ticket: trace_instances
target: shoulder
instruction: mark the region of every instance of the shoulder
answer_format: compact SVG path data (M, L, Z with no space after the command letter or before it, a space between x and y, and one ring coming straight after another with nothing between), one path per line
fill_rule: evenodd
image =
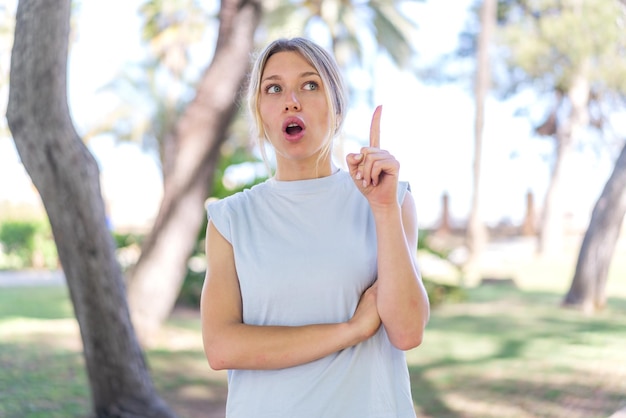
M261 183L243 191L234 194L222 199L216 200L208 200L205 205L208 220L212 222L216 229L225 237L230 241L232 221L240 215L254 207L256 201L261 198L265 198L266 183Z
M263 196L267 188L267 181L256 185L249 189L246 189L240 192L235 193L227 197L221 199L209 200L205 203L205 208L210 219L213 215L217 215L236 210L255 200Z
M410 185L408 181L399 181L398 186L398 191L397 193L398 201L401 205L403 203L407 193L410 194L411 190L411 189Z

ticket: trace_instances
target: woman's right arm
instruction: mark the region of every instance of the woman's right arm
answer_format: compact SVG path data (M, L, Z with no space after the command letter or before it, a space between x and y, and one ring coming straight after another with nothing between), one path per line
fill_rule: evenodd
M209 221L206 237L207 271L201 298L201 315L204 350L210 365L214 370L229 369L279 369L307 363L354 345L371 337L381 325L376 306L376 284L364 293L353 317L346 323L308 325L295 327L283 326L256 326L243 324L241 296L232 246L217 230L213 224Z

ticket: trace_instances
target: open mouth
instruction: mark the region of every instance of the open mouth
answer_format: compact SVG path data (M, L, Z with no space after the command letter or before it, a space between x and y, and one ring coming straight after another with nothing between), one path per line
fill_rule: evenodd
M289 124L288 124L285 130L285 132L289 135L295 135L303 131L303 127L296 123L291 123Z
M289 117L284 121L282 129L285 134L286 139L293 141L300 139L304 134L305 129L305 125L303 121L299 118L295 117Z

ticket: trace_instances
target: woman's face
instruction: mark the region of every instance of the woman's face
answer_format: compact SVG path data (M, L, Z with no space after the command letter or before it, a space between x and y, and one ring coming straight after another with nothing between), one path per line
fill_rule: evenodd
M260 92L258 104L264 132L276 151L278 170L287 165L304 167L310 164L316 166L319 154L330 139L329 118L329 111L322 79L314 67L297 52L285 51L272 55L267 61L261 77Z

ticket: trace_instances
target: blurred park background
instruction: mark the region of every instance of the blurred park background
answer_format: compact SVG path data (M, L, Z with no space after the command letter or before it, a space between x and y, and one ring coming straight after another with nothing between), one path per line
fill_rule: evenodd
M336 162L342 166L344 155L367 143L371 113L378 103L384 106L381 144L400 160L402 180L409 180L417 205L420 234L418 258L433 308L423 345L407 353L418 417L608 417L626 407L626 233L623 221L626 210L626 2L619 0L441 0L407 1L281 0L261 1L127 0L104 1L0 0L0 108L6 117L0 118L0 417L223 417L227 375L210 370L202 352L198 304L204 273L205 200L221 198L264 180L268 174L249 136L240 94L253 52L278 36L308 36L334 52L347 77L352 102L343 134L336 142Z

